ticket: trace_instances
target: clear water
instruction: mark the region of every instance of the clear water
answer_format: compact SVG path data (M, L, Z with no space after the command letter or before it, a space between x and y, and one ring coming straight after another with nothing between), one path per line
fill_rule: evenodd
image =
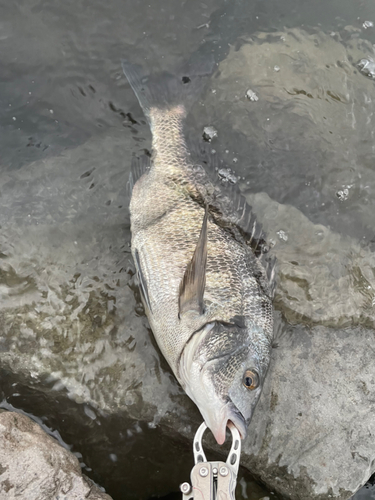
M5 357L1 380L0 399L43 420L48 427L55 430L82 459L83 468L116 499L172 494L180 483L188 478L191 465L191 450L183 438L172 436L180 451L171 455L171 443L161 442L156 429L138 422L137 408L128 422L121 414L110 418L81 403L84 398L101 400L105 407L113 398L114 380L119 380L115 400L121 400L128 379L117 371L124 350L134 350L142 364L128 378L147 385L157 378L159 389L143 396L160 408L184 397L155 347L137 299L130 262L126 185L132 155L150 149L150 134L136 99L121 73L120 58L127 58L152 70L173 68L197 50L213 51L222 71L205 96L205 106L196 106L190 126L199 138L204 126L214 125L219 135L211 144L242 178L241 187L245 193L265 192L276 202L292 205L312 221L355 240L367 252L374 251L375 239L373 220L375 187L373 164L374 124L371 77L359 74L355 58L369 57L375 40L375 29L362 23L375 20L375 7L372 0L319 0L189 1L162 0L158 2L127 0L92 1L18 0L0 5L0 139L1 247L0 282L2 327L6 334L0 343L0 352L5 352L13 342L21 352L30 351L46 337L44 351L36 353L29 370L36 370L39 356L47 356L55 372L38 381L38 390L19 375L8 372ZM278 51L266 57L261 50L277 37L295 51L309 49L310 58L297 71L318 80L316 95L297 79L290 87L299 100L294 122L288 120L291 102L276 93L292 77L285 74L285 57ZM353 59L345 62L350 77L338 83L335 68L342 55L337 45L329 45L328 38L341 42ZM241 67L236 54L249 44L254 68L247 81L233 69ZM238 494L255 500L270 495L247 477L241 479ZM328 307L325 320L332 325L341 323L343 312ZM354 496L359 499L374 499L375 491L369 485ZM352 94L361 105L349 111L341 105ZM258 76L261 63L270 64L266 81ZM245 94L250 88L260 96L259 101L248 101ZM57 391L53 404L39 387ZM48 332L54 329L61 337L61 342L49 341ZM81 354L79 367L71 359L72 349ZM125 403L131 406L138 395L135 387ZM327 70L315 76L316 61ZM163 387L172 394L171 401L164 401ZM128 428L128 434L119 436L117 428ZM200 416L191 409L194 426ZM8 310L19 320L10 323ZM245 127L252 112L251 130ZM277 237L288 237L281 227ZM97 387L98 377L102 377L103 386ZM77 383L76 372L83 374ZM57 383L62 372L65 380Z

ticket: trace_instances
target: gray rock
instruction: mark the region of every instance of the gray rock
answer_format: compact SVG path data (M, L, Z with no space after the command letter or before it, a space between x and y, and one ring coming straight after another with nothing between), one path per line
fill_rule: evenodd
M375 425L372 416L375 409L375 403L371 396L375 388L373 364L373 331L362 328L335 330L319 326L308 329L298 326L285 331L274 354L274 358L260 403L256 412L242 458L242 463L273 489L287 498L296 499L322 499L333 498L348 499L364 484L374 471L375 457Z
M248 89L245 94L247 98L251 101L255 102L259 100L259 99L255 92L250 89Z
M77 458L44 432L39 425L24 415L12 412L1 412L0 417L0 497L9 500L17 499L32 500L80 500L84 498L92 500L111 500L110 496L104 493L94 484L83 475Z

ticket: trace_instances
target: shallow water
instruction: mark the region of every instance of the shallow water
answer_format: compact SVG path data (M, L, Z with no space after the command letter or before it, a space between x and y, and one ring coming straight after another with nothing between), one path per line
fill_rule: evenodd
M137 296L129 250L130 240L126 186L132 156L150 149L150 132L135 98L121 71L120 58L127 58L155 70L173 68L196 51L213 52L220 69L202 102L194 108L189 130L200 141L204 126L214 125L219 135L210 144L241 179L241 189L249 198L262 191L277 203L291 205L315 224L321 225L323 248L317 244L313 249L314 263L342 278L341 289L330 291L324 276L316 286L316 300L335 305L320 311L308 306L292 283L308 278L302 253L292 256L286 244L297 233L289 214L283 227L268 227L286 260L299 261L303 276L289 268L282 270L282 289L277 298L278 306L292 324L303 316L309 324L346 325L354 310L360 310L354 321L373 328L373 275L375 175L373 170L375 81L360 73L356 63L364 57L374 56L375 28L362 26L365 21L375 21L375 8L372 0L354 2L346 0L308 2L287 0L243 2L218 0L150 3L142 1L74 2L27 0L0 5L0 181L1 203L0 267L2 380L0 399L41 419L81 455L85 470L116 499L156 493L147 489L147 476L160 495L176 491L179 483L189 478L191 450L178 435L170 438L179 451L170 456L170 443L160 442L155 426L176 400L185 398L156 349ZM242 498L260 499L268 494L246 478L240 480ZM124 352L131 352L138 362L120 374ZM122 403L130 409L130 421L110 412ZM10 373L11 352L24 353L16 368L17 376ZM362 489L354 498L373 499L374 489ZM247 75L241 71L243 57L254 70ZM245 95L250 88L260 99L252 102ZM293 73L288 73L286 62L294 55ZM53 406L43 392L56 391ZM192 409L192 428L199 422L199 414ZM35 389L25 377L27 371L35 376ZM100 411L82 401L100 402ZM117 427L127 427L127 435L118 436ZM355 247L357 261L346 255ZM340 253L340 263L326 256ZM272 221L272 214L264 210L264 218ZM147 418L139 416L147 404ZM293 308L284 298L292 296ZM340 295L342 308L333 298ZM165 452L165 464L158 461Z

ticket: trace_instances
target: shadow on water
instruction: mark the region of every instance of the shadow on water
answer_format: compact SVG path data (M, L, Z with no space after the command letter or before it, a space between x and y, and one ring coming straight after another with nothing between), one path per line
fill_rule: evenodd
M34 420L51 436L78 458L83 473L105 489L114 499L154 498L156 491L158 497L162 496L169 499L182 498L177 486L190 478L190 472L193 465L193 455L191 445L171 428L167 433L161 433L157 426L142 423L120 412L112 415L96 409L86 404L76 404L65 391L54 391L51 383L37 384L33 387L24 384L11 373L1 370L0 408L12 411L20 411ZM265 495L266 491L252 479L248 472L241 468L239 475L239 498L247 498L257 500ZM207 456L210 461L214 459L213 452L208 451Z
M186 441L171 433L170 438L163 438L158 431L121 414L110 415L96 410L88 405L75 403L62 391L55 391L55 396L47 395L51 388L47 384L34 388L21 384L11 374L1 371L1 398L3 402L0 407L10 409L20 408L45 426L45 430L58 428L58 432L48 432L65 447L74 453L80 461L83 472L104 488L114 499L150 497L157 491L162 495L172 491L189 476L192 458L191 450L186 446ZM149 490L145 485L150 484ZM4 398L7 394L6 404Z

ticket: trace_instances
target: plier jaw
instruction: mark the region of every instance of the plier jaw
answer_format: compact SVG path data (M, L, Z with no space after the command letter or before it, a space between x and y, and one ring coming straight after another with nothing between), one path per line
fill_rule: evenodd
M202 438L207 426L203 422L198 429L195 436L193 446L193 451L195 464L191 472L191 485L187 482L180 485L183 500L215 500L220 499L235 500L235 490L240 460L241 446L241 441L239 432L233 424L228 425L231 431L232 437L232 445L229 453L226 462L218 461L207 461L202 445Z

